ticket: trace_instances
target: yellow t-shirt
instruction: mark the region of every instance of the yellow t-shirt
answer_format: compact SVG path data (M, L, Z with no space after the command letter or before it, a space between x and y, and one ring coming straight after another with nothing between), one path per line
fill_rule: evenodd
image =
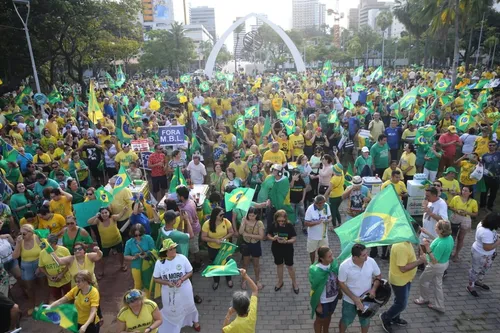
M382 179L384 182L389 180L391 179L392 171L393 171L390 167L386 169L385 169L383 174ZM401 175L403 175L403 173L401 169L400 168L396 168L395 170L400 171Z
M458 180L454 179L450 181L445 178L446 177L442 177L438 179L442 184L442 193L443 193L445 198L444 198L448 205L450 205L450 203L453 198L456 194L451 194L451 192L458 193L460 192L460 186Z
M404 151L401 157L401 169L406 169L411 166L413 166L413 168L406 173L407 176L411 176L415 175L416 171L415 162L416 164L416 155L413 153L406 154L408 153Z
M400 181L396 184L392 183L391 180L388 180L384 182L381 188L381 190L382 190L391 184L393 184L396 192L400 197L402 200L402 194L407 192L407 190L406 186L403 181Z
M293 134L291 135L290 135L288 140L289 144L289 151L293 153L293 157L294 155L296 157L302 154L304 154L304 149L303 151L305 141L303 135L301 134L297 135Z
M120 166L125 166L123 167L128 168L131 162L134 162L138 160L138 157L136 153L132 151L130 151L127 153L123 152L125 151L120 151L115 157L115 162L120 164Z
M255 332L257 317L257 310L258 296L251 296L248 316L244 317L237 316L237 318L228 325L221 330L225 333L253 333Z
M118 312L117 318L120 322L125 323L127 332L143 332L150 326L154 323L153 313L158 307L156 303L151 300L145 299L138 315L134 314L129 307L124 307ZM158 329L153 329L152 333L158 332Z
M416 261L416 256L413 248L410 242L401 242L393 245L391 250L390 257L389 280L390 284L398 286L403 286L412 281L416 274L417 268L415 268L404 273L400 269L401 266L405 266L409 263Z
M460 183L464 185L473 185L477 183L477 179L472 179L471 180L470 175L474 170L477 165L468 161L461 161L460 165L461 169L460 174Z
M489 151L488 146L490 140L487 136L486 138L481 136L481 137L476 138L475 143L475 148L474 152L476 153L481 157Z
M279 143L280 149L281 150L284 152L285 156L287 156L289 151L289 142L287 138L281 138L279 137L275 140Z
M47 272L48 276L55 276L61 272L62 272L65 267L64 265L59 265L47 251L47 249L45 249L40 252L38 267L43 267ZM68 270L60 281L54 281L47 279L50 287L60 287L69 283L70 284L71 276ZM59 245L54 253L58 258L69 256L71 255L68 249L63 246Z
M235 170L236 176L237 177L241 179L242 181L246 181L247 178L250 171L246 162L241 161L241 162L238 166L235 162L231 162L228 167L228 168L232 168Z
M335 175L331 177L330 184L332 187L332 189L329 196L331 198L336 198L341 197L344 191L344 183L345 179L343 174L340 176Z
M49 164L52 160L50 156L48 154L44 153L41 155L35 154L33 158L33 163L38 164Z
M30 224L35 228L33 229L37 229L39 228L38 226L39 222L38 220L38 216L35 216L34 221L30 223L25 217L21 218L19 223L21 227L26 224Z
M46 123L45 128L49 130L50 134L56 138L57 138L59 134L58 133L58 126L56 122L50 122L50 121Z
M99 308L100 296L97 288L91 286L89 291L87 294L83 294L81 290L80 291L78 287L74 287L64 296L70 300L74 300L74 304L77 310L78 314L78 324L82 325L86 323L90 315L91 309L92 307ZM99 323L99 318L96 312L94 323Z
M66 217L70 215L73 215L71 201L67 199L63 194L60 199L56 201L52 199L49 204L49 208L51 212L58 214L59 214L64 217Z
M228 149L229 154L230 153L234 151L234 146L236 141L236 137L231 133L227 133L229 134L222 134L223 142L227 145Z
M469 213L477 213L478 211L478 205L476 200L471 198L466 202L463 202L460 196L458 195L454 197L453 198L448 206L456 210L461 210L465 211Z
M286 163L287 160L285 154L282 150L277 150L279 151L275 153L270 150L269 150L265 152L263 156L263 161L270 161L274 164L282 164Z
M221 239L227 235L232 226L231 222L225 218L224 218L222 223L218 225L216 225L216 230L217 231L213 232L210 231L209 220L205 221L205 222L202 227L202 231L207 233L208 237L210 238L217 239ZM208 246L214 249L219 249L222 245L214 242L207 242Z
M57 234L66 226L66 222L65 218L61 215L56 213L54 213L52 218L50 220L46 220L42 218L39 216L38 221L39 219L39 228L42 229L49 229L51 234Z
M122 215L121 220L123 221L129 218L132 213L132 197L133 197L132 193L129 188L124 188L114 195L113 200L111 203L110 207L113 214L121 214L125 207L127 207L130 209Z

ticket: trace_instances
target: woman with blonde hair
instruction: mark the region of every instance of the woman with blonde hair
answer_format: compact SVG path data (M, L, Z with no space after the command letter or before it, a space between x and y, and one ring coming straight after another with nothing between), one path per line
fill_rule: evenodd
M82 242L75 242L72 248L74 255L64 257L60 257L54 256L54 260L60 265L64 265L69 267L69 272L72 278L71 285L72 287L76 286L74 279L77 274L82 271L88 271L92 276L92 281L93 285L97 287L97 280L94 271L96 262L102 259L103 255L102 251L100 250L98 246L93 246L93 253L85 253L88 245Z
M123 297L123 305L117 316L117 333L133 332L142 333L156 333L163 322L161 313L157 305L154 301L147 299L142 291L135 289L127 291Z
M99 323L100 319L97 313L100 301L100 297L99 292L96 287L93 286L92 274L87 270L79 271L74 278L76 285L66 295L49 305L49 308L55 307L59 305L73 301L78 313L78 323L79 333L99 333L100 327Z
M473 186L463 186L460 195L455 196L450 202L448 208L454 213L450 217L451 226L453 239L456 241L456 248L452 258L454 262L458 261L459 253L463 246L466 234L470 231L472 218L478 216L478 203L473 197Z
M449 260L454 246L454 242L451 235L452 233L450 222L443 220L439 220L435 226L435 231L438 236L430 243L428 239L424 239L424 245L426 250L428 263L424 271L421 275L419 280L420 290L420 297L413 301L420 306L426 304L431 309L440 312L445 312L444 297L442 285L443 275L449 264ZM429 301L433 298L433 302Z

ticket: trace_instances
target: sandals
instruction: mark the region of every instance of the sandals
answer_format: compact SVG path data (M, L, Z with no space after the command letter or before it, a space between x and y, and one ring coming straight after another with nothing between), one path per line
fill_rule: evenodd
M121 265L121 270L122 272L126 272L128 269L129 268L125 265L123 265L122 267Z
M193 329L198 332L202 331L201 330L201 327L199 323L198 322L198 326L195 326L195 324L193 325Z
M414 300L414 303L418 305L424 305L429 304L429 301L426 301L421 298L418 298Z
M281 290L284 284L284 282L282 282L282 283L279 287L275 286L274 290L276 291L274 292L277 292Z

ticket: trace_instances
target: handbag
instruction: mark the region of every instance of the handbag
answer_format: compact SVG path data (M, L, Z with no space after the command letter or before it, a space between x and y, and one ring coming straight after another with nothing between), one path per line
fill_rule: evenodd
M473 172L470 174L470 178L478 181L482 179L484 172L484 168L482 164L480 163L478 163L475 168Z

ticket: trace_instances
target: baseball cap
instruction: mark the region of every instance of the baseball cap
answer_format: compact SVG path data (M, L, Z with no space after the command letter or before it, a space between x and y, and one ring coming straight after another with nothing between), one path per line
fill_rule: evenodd
M452 133L457 133L456 127L452 125L453 126L449 126L448 129L448 131Z
M364 146L361 150L363 152L369 152L369 151L368 147Z

